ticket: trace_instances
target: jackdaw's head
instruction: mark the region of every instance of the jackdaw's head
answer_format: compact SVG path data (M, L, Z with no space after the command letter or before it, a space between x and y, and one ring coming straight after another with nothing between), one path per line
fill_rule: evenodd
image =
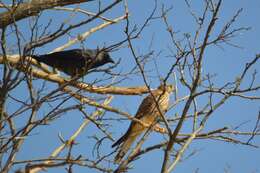
M98 63L102 64L111 63L115 63L111 57L110 56L108 52L106 51L100 51L100 53L99 51L96 59L98 62Z

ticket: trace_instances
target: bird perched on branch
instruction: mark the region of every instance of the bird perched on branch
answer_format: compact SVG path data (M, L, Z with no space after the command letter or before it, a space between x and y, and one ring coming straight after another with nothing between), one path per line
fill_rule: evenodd
M146 97L144 99L139 107L135 117L136 118L140 120L146 124L150 126L155 124L156 121L161 117L161 113L163 114L167 111L169 103L169 97L173 90L173 86L172 85L168 85L162 84L155 90ZM119 163L130 148L132 144L138 136L142 134L147 128L142 125L138 122L132 121L126 133L113 144L112 147L119 145L119 149L118 153L115 157L115 163Z
M37 61L42 62L63 72L73 77L77 75L82 76L86 75L89 70L103 65L107 63L114 63L114 62L111 58L108 52L103 49L99 50L100 49L70 49L72 50L68 50L56 52L48 54L40 55L34 55L31 57L37 60Z

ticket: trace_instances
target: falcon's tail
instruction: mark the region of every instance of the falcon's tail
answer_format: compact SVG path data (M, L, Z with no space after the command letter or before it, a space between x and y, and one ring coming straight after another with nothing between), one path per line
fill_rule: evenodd
M111 147L114 148L116 146L121 144L127 137L127 133L126 133L121 137L114 143L113 143Z
M122 139L122 141L120 141L121 137L118 141L113 145L112 146L112 147L117 145L115 145L115 144L119 144L117 142L121 143L124 140L125 140L121 146L120 145L118 153L115 157L114 162L116 163L120 163L122 159L128 151L130 148L132 144L135 140L138 135L136 136L129 136L129 137L125 139Z

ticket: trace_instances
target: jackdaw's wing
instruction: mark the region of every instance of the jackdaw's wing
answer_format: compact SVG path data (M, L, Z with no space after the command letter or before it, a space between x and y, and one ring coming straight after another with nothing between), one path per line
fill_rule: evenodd
M85 68L85 60L83 56L82 55L82 50L78 49L71 49L73 50L68 50L57 52L53 52L55 53L41 55L37 56L33 56L36 60L44 63L48 65L58 69L69 75L73 76L79 73L84 66Z

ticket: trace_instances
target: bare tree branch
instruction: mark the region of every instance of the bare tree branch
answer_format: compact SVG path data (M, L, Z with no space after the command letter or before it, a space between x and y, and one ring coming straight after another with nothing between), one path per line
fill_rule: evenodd
M25 3L21 3L13 5L12 5L10 9L7 5L6 7L7 11L2 13L0 13L0 28L3 28L11 24L27 17L33 16L46 9L48 9L59 6L63 6L80 3L91 1L93 0L32 0L31 2Z

